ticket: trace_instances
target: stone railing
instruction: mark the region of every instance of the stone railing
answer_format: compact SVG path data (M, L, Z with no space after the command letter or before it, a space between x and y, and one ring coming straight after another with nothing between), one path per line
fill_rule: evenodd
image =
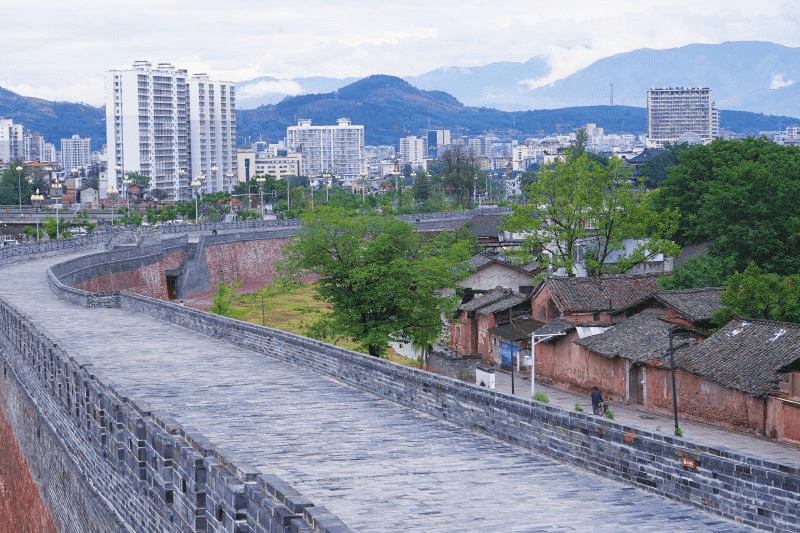
M580 467L612 479L625 482L749 525L769 530L796 530L800 525L800 503L796 497L800 487L800 466L778 464L726 450L699 445L683 439L646 432L581 413L569 412L537 402L520 399L445 377L374 358L315 340L211 314L136 294L124 293L119 296L119 307L149 315L322 374L456 424ZM51 271L48 275L57 294L70 293L69 289L55 279Z

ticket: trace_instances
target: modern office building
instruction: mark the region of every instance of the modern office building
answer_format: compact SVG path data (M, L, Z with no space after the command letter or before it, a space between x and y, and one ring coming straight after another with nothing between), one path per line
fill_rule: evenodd
M414 136L401 137L399 143L399 152L400 162L402 166L409 165L414 169L426 169L425 159L427 154L426 145L426 139Z
M169 63L160 63L154 68L148 61L137 61L130 70L110 70L106 76L106 107L109 185L113 184L124 195L122 180L125 173L138 172L150 178L150 188L163 190L169 200L189 200L193 196L190 184L194 178L200 179L205 192L229 191L235 181L236 164L235 145L236 131L234 90L232 82L211 82L205 74L189 77L185 69L177 69Z
M61 138L61 162L64 169L84 168L90 165L91 161L91 138L82 138L74 134L71 138Z
M445 147L451 145L451 134L450 130L443 130L428 130L426 134L427 157L433 159L437 158L442 152Z
M7 164L14 160L22 161L25 157L25 152L24 137L25 129L22 124L15 124L12 119L0 117L0 160Z
M299 119L297 126L288 126L287 131L287 148L291 151L302 154L304 166L303 175L316 178L326 172L331 173L340 178L358 178L365 172L364 145L364 125L352 125L348 118L339 118L336 125L312 125L311 119Z
M647 142L648 146L661 147L666 143L686 142L695 143L709 143L719 136L719 114L713 99L713 92L708 88L695 88L671 87L669 88L652 88L647 91L648 130Z
M258 152L255 150L237 150L238 170L237 174L242 181L249 180L254 177L264 175L269 175L277 179L286 179L290 176L299 176L303 175L303 161L302 154L296 153L290 153L283 155L272 155L268 152Z

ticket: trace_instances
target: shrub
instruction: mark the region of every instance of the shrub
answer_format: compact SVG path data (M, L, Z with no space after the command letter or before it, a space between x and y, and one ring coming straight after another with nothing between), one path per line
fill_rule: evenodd
M544 403L549 403L549 397L543 393L540 392L536 392L533 397L534 400L537 401Z
M612 410L608 409L607 409L604 414L605 417L609 419L614 419L614 414Z
M576 402L575 407L575 411L578 412L583 412L584 410L579 402Z
M676 427L675 430L675 435L680 437L683 436L683 432L682 428L678 427Z

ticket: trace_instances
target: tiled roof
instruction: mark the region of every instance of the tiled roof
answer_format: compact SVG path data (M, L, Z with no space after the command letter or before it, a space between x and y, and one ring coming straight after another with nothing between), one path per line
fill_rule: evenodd
M499 287L486 293L477 296L468 302L461 304L458 309L459 311L470 312L475 311L489 305L507 298L513 294L512 290Z
M515 320L513 324L509 323L504 325L495 327L490 329L491 333L499 337L512 341L516 341L530 338L531 333L541 327L543 324L538 321L530 319L523 319L521 320Z
M535 263L531 264L534 265L532 269L515 265L501 259L487 255L487 254L475 254L470 260L473 267L478 271L488 268L493 265L497 265L517 272L529 276L533 279L537 274Z
M479 237L497 236L502 232L498 228L504 223L502 215L475 215L468 224L473 234Z
M564 333L576 327L575 324L558 319L554 319L540 328L534 331L537 336L544 335L550 335Z
M655 315L648 313L639 313L611 327L602 333L576 340L575 343L584 346L596 353L609 358L620 357L636 362L643 362L663 357L667 353L669 344L669 330L672 324L662 320Z
M551 277L546 280L544 286L548 287L553 298L562 313L588 312L597 312L604 311L614 313L623 311L643 301L656 293L657 274L647 274L645 275L606 275L594 277L579 278L571 277Z
M658 292L655 298L665 305L675 310L687 318L694 322L707 321L711 319L714 312L720 308L720 297L725 288L698 288Z
M508 296L479 309L476 312L482 315L488 315L512 308L528 300L527 296L517 293L513 293ZM530 309L528 309L528 314L530 313Z
M778 370L800 358L800 324L760 320L745 320L736 318L703 342L685 351L676 353L676 365L690 372L732 389L739 390L756 397L762 397L778 392L779 382L786 379L786 375Z
M486 255L481 253L482 254L477 254L472 257L470 261L473 267L477 269L486 264L491 263L495 261L494 259Z

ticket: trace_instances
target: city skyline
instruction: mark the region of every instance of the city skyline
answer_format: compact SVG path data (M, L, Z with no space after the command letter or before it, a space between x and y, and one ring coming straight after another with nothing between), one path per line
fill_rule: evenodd
M14 23L3 29L6 42L13 43L0 53L5 68L0 73L0 86L23 95L63 101L81 101L98 106L103 104L105 70L122 68L140 59L180 64L192 72L206 72L211 78L239 82L263 76L279 78L273 85L262 88L291 94L298 89L289 78L309 76L360 77L378 73L409 76L448 66L473 67L499 61L525 61L538 55L549 59L551 74L535 82L540 85L560 79L604 57L644 47L662 49L694 43L716 43L739 40L765 40L788 46L800 46L800 7L788 2L768 1L758 3L716 0L700 3L681 0L667 4L619 0L599 4L576 0L552 6L512 1L499 10L484 2L418 2L381 6L380 11L365 2L352 0L337 5L311 0L289 8L282 4L255 5L235 0L222 5L210 2L133 2L128 0L83 4L80 8L46 0L15 6Z

